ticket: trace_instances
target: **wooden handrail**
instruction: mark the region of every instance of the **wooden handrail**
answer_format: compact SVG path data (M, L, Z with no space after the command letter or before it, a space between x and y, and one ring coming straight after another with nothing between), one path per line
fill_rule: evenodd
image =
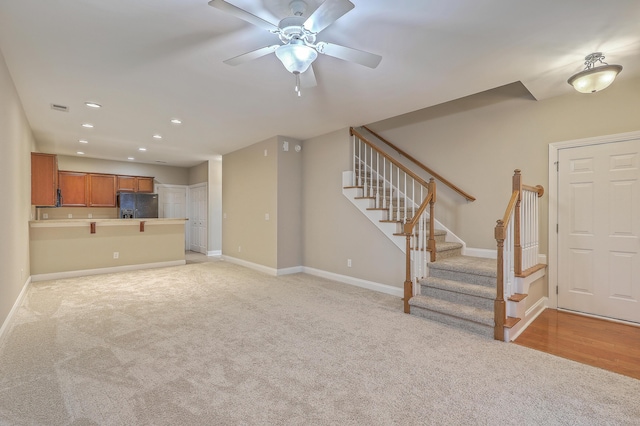
M472 202L476 200L476 198L461 189L446 179L436 172L431 169L409 154L366 126L361 126L376 137L389 146L401 155L408 159L428 173L435 178L450 188L463 197L467 200Z
M356 136L360 139L367 143L374 151L382 156L415 180L423 186L428 187L429 183L414 173L399 162L381 150L377 147L369 140L363 135L355 129L351 128L350 130L352 136Z
M520 194L518 191L513 191L504 216L501 222L502 222L505 228L508 226L510 219L511 214L514 210Z

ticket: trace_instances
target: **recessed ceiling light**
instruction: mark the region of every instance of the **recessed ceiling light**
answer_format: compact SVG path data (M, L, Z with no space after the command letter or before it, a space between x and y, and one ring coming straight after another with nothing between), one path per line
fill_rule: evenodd
M80 141L79 139L79 143L86 144L88 144L88 140L81 139Z
M93 124L88 123L84 123L83 125L82 123L82 127L88 128L92 128L94 127Z
M142 147L138 149L140 150L138 151L146 151L147 149Z
M80 155L84 155L85 153L81 151L77 151L77 154Z
M101 108L102 106L100 104L92 102L85 102L85 104L87 107L94 108Z
M162 136L158 134L154 134L153 137L153 138L158 139L162 139Z
M128 157L128 160L133 160L136 158L132 157Z
M177 118L174 118L170 120L172 124L182 124L182 121L181 120Z

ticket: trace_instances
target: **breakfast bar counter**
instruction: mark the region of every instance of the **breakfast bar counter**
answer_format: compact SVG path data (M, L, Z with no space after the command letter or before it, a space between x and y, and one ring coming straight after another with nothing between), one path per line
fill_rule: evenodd
M38 220L29 222L30 228L30 260L33 281L37 281L137 269L180 265L185 264L185 224L187 219L137 218L139 219L72 219Z

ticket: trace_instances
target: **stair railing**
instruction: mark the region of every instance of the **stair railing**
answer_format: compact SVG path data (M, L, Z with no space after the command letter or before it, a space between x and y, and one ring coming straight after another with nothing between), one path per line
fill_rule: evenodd
M374 199L375 208L386 211L388 219L402 224L402 233L406 238L406 271L404 285L404 312L409 314L409 299L414 296L417 282L427 276L427 264L435 260L434 217L434 207L436 199L435 182L433 178L427 182L377 147L357 130L350 128L353 141L353 187L363 187L363 196ZM429 205L429 213L425 212Z
M497 285L496 298L494 302L494 339L499 340L504 340L504 328L508 320L506 314L506 300L514 294L515 281L516 277L526 277L540 268L538 264L539 244L538 234L539 226L539 205L538 200L544 193L544 189L541 185L531 186L522 184L521 171L516 168L512 181L512 194L503 218L497 221L495 229L495 236L497 243Z
M454 184L409 154L368 127L366 126L361 126L366 130L398 153L412 162L439 181L450 188L468 201L472 202L476 200L476 198L464 191Z

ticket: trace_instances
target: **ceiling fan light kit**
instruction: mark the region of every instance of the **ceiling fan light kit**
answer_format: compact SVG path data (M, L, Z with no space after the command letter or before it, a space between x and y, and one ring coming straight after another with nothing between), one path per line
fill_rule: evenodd
M610 65L603 61L605 58L601 52L596 52L585 56L585 69L571 76L566 82L571 85L580 93L594 93L603 90L611 85L619 73L622 71L623 67L619 65ZM594 66L598 62L603 65Z
M289 7L293 16L286 17L280 21L278 25L273 24L223 0L210 0L209 5L271 32L279 36L282 45L264 47L224 61L226 63L234 66L266 55L274 51L287 70L296 76L296 83L295 90L300 97L300 74L307 72L307 79L312 83L308 86L316 86L314 72L309 69L320 53L347 61L355 62L370 68L376 68L382 58L378 55L334 44L323 42L316 43L316 35L355 7L349 0L325 0L307 19L303 16L307 10L307 4L302 0L294 0L289 3Z

